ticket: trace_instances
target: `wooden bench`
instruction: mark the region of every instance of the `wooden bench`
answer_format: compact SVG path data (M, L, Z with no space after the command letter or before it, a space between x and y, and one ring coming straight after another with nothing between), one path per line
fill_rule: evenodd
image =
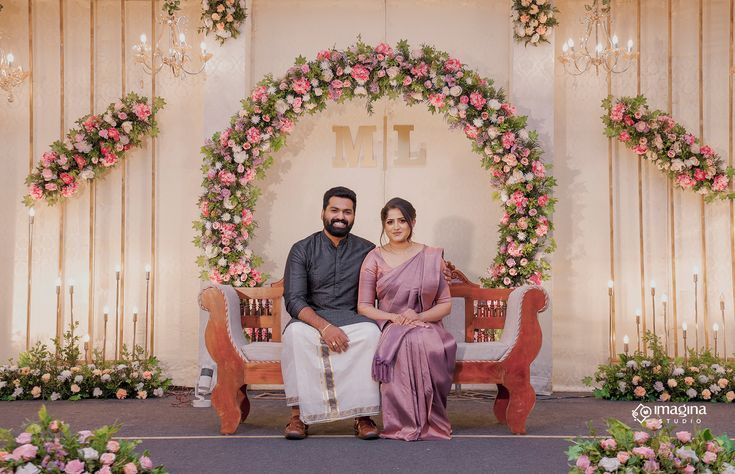
M535 392L530 383L530 366L540 350L543 337L537 315L547 307L548 297L542 287L526 286L514 289L487 289L469 281L464 274L449 264L452 274L450 289L453 300L452 313L444 321L445 327L456 336L458 347L454 381L458 384L497 384L498 390L493 409L496 418L515 434L525 434L527 418L535 404ZM250 405L246 391L248 384L283 384L280 364L281 334L287 318L283 318L283 284L280 280L269 287L245 288L217 285L203 289L199 296L200 307L210 314L205 336L206 346L217 366L217 382L210 399L221 421L221 434L233 434L249 415Z

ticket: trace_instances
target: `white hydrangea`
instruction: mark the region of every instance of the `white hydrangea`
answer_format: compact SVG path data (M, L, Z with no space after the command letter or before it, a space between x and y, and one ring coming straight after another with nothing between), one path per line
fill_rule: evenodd
M93 448L89 447L88 447L81 449L82 458L86 460L86 461L95 460L99 459L99 452Z

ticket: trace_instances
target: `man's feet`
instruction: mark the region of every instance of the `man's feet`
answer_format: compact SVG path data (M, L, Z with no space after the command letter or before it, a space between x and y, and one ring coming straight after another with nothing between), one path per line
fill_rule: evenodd
M377 439L379 436L379 432L373 420L369 417L360 417L355 419L355 426L354 424L355 435L359 438L364 440L368 440Z
M284 435L286 439L294 440L298 440L305 439L308 434L308 426L303 423L298 416L292 416L289 422L286 426L284 431Z

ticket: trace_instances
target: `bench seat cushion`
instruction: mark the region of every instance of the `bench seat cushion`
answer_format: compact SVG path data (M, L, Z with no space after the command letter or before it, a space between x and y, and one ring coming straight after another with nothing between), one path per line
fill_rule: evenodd
M462 342L458 342L457 347L457 361L496 361L501 359L510 348L507 344L499 341L491 342L476 342L470 343Z
M250 361L260 362L269 361L280 361L281 357L282 344L279 342L251 342L253 343L244 344L241 349L245 357Z

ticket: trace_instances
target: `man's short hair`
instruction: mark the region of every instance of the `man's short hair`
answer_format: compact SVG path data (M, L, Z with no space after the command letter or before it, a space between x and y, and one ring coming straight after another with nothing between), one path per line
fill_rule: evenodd
M338 186L330 189L325 192L323 199L323 210L326 210L330 199L333 197L337 197L350 199L353 203L353 211L356 210L356 193L350 189L342 186Z

